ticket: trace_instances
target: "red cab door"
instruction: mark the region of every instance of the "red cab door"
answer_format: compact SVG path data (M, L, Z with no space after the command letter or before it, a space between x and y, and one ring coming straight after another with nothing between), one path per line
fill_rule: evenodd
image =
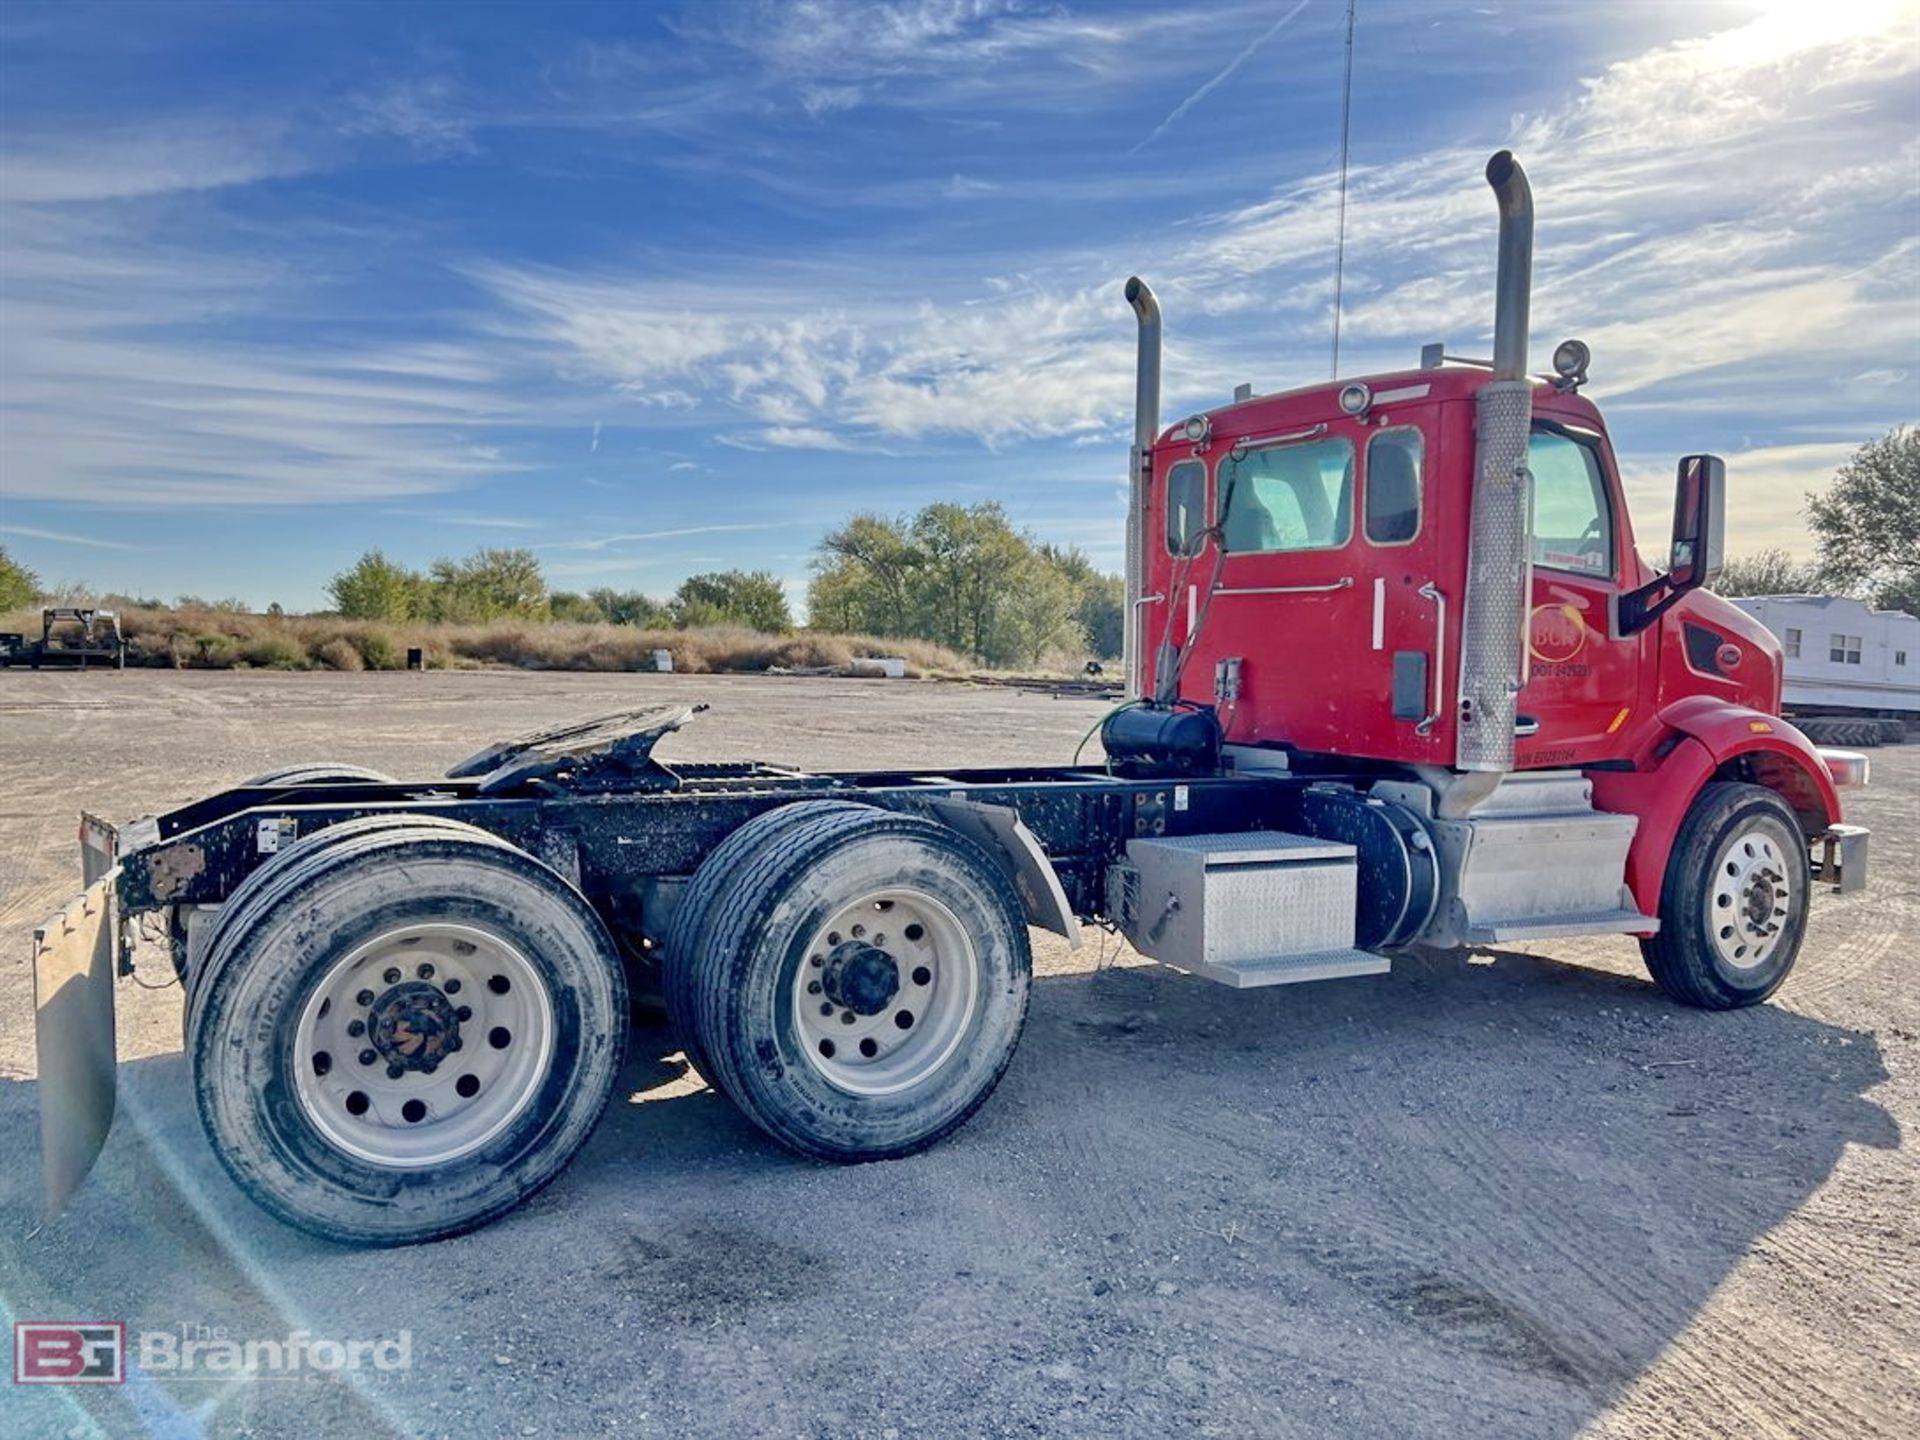
M1634 569L1629 562L1632 541L1605 437L1595 431L1546 419L1536 420L1528 453L1533 482L1534 533L1532 599L1526 637L1528 673L1518 700L1516 763L1523 768L1574 767L1616 757L1617 740L1641 702L1643 636L1614 639L1611 622L1614 604Z

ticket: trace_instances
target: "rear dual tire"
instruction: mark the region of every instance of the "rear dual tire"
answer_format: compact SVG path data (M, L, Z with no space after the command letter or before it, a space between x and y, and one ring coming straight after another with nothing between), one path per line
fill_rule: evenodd
M695 1067L773 1139L801 1154L842 1163L894 1158L927 1148L966 1122L995 1088L1011 1059L1027 1012L1032 960L1023 908L1004 873L969 839L924 817L835 802L802 802L755 822L759 831L712 855L696 876L667 950L667 993L675 1026Z
M215 1152L240 1188L275 1217L329 1240L391 1246L449 1236L483 1225L529 1197L556 1176L591 1132L612 1094L624 1054L627 1020L624 976L610 936L587 902L551 869L485 832L450 821L385 816L320 832L251 877L229 904L189 996L189 1049L198 1108Z

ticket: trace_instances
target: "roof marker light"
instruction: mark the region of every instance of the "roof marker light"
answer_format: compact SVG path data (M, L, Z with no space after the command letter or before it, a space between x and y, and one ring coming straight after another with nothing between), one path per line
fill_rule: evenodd
M1208 415L1199 414L1189 418L1182 423L1181 432L1189 442L1197 446L1206 444L1211 435L1211 420Z
M1586 380L1588 367L1591 359L1589 347L1579 339L1568 339L1560 344L1554 352L1552 359L1553 368L1565 388L1576 388Z
M1341 409L1350 416L1357 417L1364 415L1372 403L1373 398L1369 387L1363 383L1353 382L1343 387L1339 392L1338 401Z

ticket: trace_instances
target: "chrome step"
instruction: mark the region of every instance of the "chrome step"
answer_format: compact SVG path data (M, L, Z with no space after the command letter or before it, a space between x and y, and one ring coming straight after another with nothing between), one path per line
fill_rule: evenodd
M1498 921L1466 927L1465 938L1475 944L1499 944L1522 940L1609 934L1650 934L1659 931L1661 920L1632 909L1616 910L1552 916L1530 917L1524 920Z
M1191 973L1236 988L1248 988L1386 973L1390 968L1389 958L1361 950L1344 949L1314 953L1245 959L1191 967Z

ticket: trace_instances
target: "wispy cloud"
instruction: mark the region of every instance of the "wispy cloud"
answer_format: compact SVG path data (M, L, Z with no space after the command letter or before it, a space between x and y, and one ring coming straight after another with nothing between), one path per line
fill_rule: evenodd
M785 528L813 522L795 520L718 524L596 535L571 540L551 542L537 547L543 549L593 551L605 550L617 545L683 538L696 535L751 532Z
M9 534L51 542L89 548L119 551L134 551L144 548L128 543L110 540L94 535L75 533L0 522L0 533Z
M449 75L431 75L392 82L378 89L357 94L349 101L347 117L339 127L344 135L398 139L422 157L437 159L474 154L478 148L474 138L475 121L471 109L463 100L457 82Z
M1298 0L1295 4L1239 51L1225 66L1190 93L1172 109L1150 133L1131 148L1129 154L1136 154L1161 136L1192 109L1232 76L1280 30L1306 8L1310 0Z
M293 143L284 122L267 115L237 124L232 117L162 120L107 132L27 131L13 124L0 145L0 204L39 204L114 200L218 189L304 173L316 167L314 158Z
M383 513L396 517L428 521L438 525L519 531L543 529L541 521L494 514L400 507L387 509Z

